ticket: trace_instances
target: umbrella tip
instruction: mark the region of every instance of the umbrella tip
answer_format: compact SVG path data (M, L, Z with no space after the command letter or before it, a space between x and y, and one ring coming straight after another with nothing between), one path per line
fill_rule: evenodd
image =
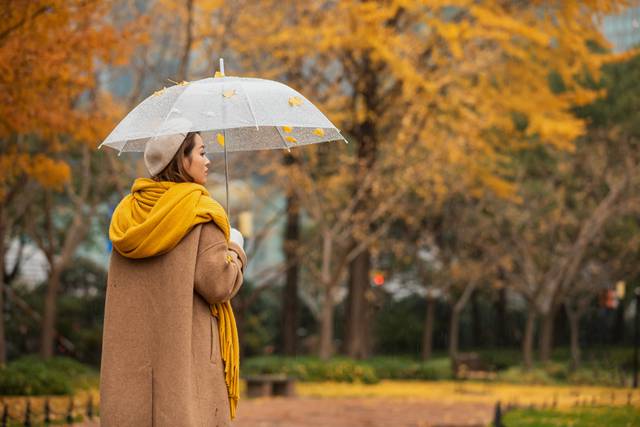
M225 77L224 70L224 62L223 58L220 58L219 61L219 70L215 72L214 77Z

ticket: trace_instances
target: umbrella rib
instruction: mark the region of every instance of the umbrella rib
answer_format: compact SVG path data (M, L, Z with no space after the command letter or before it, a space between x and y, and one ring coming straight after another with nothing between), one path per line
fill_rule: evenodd
M247 101L249 108L250 111L254 120L254 123L257 131L259 128L258 123L253 108L250 98L249 98L246 90L244 85L240 79L239 83L242 88L243 95L244 95Z
M288 145L285 138L284 137L279 127L277 126L275 126L276 129L280 137L282 142L283 142L284 146L287 150L289 152L291 151L289 146Z

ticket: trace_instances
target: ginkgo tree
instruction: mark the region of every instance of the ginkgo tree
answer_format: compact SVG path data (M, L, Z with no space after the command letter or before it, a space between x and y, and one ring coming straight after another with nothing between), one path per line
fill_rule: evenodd
M361 190L364 177L379 164L423 161L424 167L409 186L380 192L391 182L385 174L376 175L351 217L358 226L352 230L353 246L375 232L377 226L368 219L369 212L392 193L432 187L445 194L451 178L463 183L470 194L480 197L486 190L504 197L518 197L509 166L512 150L538 145L571 151L576 138L585 131L584 121L570 113L573 106L590 102L601 93L580 83L585 72L597 77L602 62L614 59L590 46L606 44L598 28L598 18L627 5L624 1L508 2L458 0L448 1L353 1L333 2L247 1L235 20L230 45L248 72L259 72L261 76L277 78L294 73L297 88L320 106L354 144L352 160L335 172L344 175L341 185L352 190L341 193L346 200ZM359 338L368 334L366 291L369 287L370 251L365 250L351 261L346 329L346 354L365 358L369 351ZM554 89L549 80L560 82L561 90ZM435 194L423 192L426 201ZM335 191L335 187L322 187L326 191ZM446 170L445 178L436 172ZM400 203L394 213L402 211Z
M122 65L127 61L129 36L135 31L131 26L116 27L108 18L110 6L102 2L68 1L54 1L5 2L2 6L3 19L0 25L0 122L0 259L5 259L7 239L41 192L73 194L72 168L69 150L87 150L95 144L118 112L118 106L107 93L99 90L97 83L98 70L107 64ZM46 356L52 356L57 288L50 286L43 316L41 352ZM4 328L0 322L0 364L6 358ZM52 271L59 270L64 265L56 265L61 254L51 252ZM80 210L77 215L71 230L81 227L84 213ZM0 263L0 288L4 289L4 263ZM75 235L65 241L82 240L81 235ZM0 291L0 306L2 306L3 291Z

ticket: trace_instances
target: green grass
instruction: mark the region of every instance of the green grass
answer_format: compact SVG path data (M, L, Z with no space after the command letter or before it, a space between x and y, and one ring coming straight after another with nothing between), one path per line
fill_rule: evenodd
M585 408L573 409L569 411L551 410L536 410L522 409L510 411L504 416L504 425L507 427L517 426L518 427L555 427L562 426L585 427L606 427L604 426L629 427L640 425L640 408L626 406L624 407L607 407Z

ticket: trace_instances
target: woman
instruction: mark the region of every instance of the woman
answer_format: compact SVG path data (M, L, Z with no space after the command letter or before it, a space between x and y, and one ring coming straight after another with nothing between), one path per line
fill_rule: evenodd
M145 147L144 160L152 178L136 178L131 191L115 209L109 232L114 248L110 259L105 307L100 389L101 397L101 426L162 426L228 426L235 413L238 397L239 354L236 329L230 302L241 287L246 256L242 248L242 234L230 227L224 209L210 197L205 186L209 163L201 136L197 132L154 138Z

